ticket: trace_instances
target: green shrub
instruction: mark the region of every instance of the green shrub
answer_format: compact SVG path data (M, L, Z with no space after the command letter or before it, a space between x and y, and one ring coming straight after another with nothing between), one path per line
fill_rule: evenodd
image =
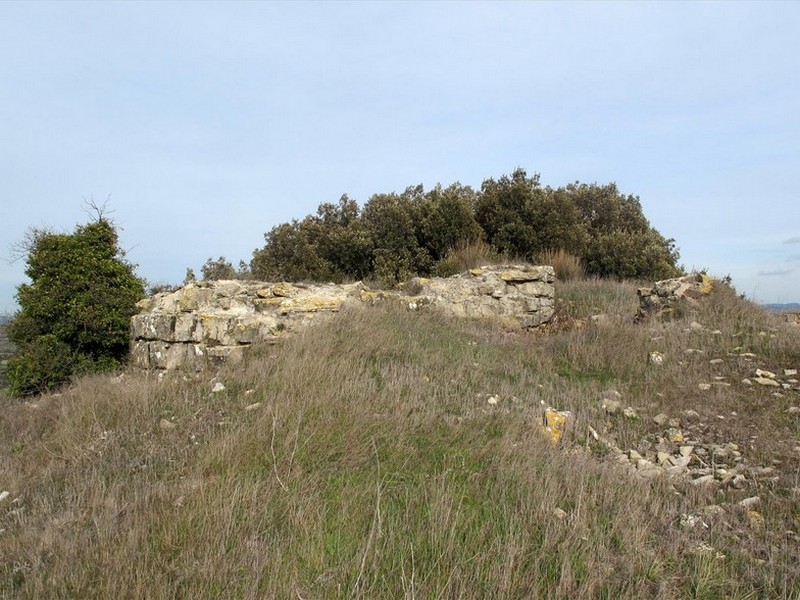
M202 278L208 281L237 279L239 275L233 265L224 256L220 256L217 260L209 257L205 264L201 267Z
M27 255L26 274L32 282L18 286L17 297L20 309L8 327L9 336L18 348L17 354L9 361L8 377L12 394L29 395L52 389L79 373L114 369L126 359L129 346L129 322L136 309L135 304L144 294L144 283L133 273L133 266L126 262L118 243L117 231L109 221L101 217L97 221L78 227L73 234L57 234L47 231L33 230L24 244Z

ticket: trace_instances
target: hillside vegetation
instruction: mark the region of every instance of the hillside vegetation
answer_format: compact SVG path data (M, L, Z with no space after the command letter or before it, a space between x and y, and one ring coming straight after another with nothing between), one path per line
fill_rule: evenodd
M10 493L0 502L0 585L3 597L46 598L795 598L800 597L800 468L800 394L797 387L745 385L758 368L778 373L800 367L800 329L782 323L721 285L701 307L670 322L632 323L637 306L634 284L577 279L557 286L558 317L547 334L526 334L394 308L343 311L331 321L252 353L246 363L200 377L135 373L86 376L62 391L24 403L4 398L0 426L0 487ZM664 429L652 420L662 412L679 421L689 443L735 444L747 469L737 485L692 485L688 480L639 477L590 434L645 453L649 439ZM544 406L572 412L565 435L555 448L541 433ZM615 389L631 416L603 410L603 393ZM647 362L652 351L663 353L661 365Z

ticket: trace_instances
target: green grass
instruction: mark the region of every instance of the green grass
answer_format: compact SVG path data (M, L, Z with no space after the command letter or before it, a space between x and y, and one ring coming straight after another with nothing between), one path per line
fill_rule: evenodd
M0 506L0 592L4 597L47 598L757 598L799 598L798 523L796 424L785 412L799 397L791 390L778 400L762 389L735 385L723 392L700 393L696 385L720 371L736 382L756 365L728 359L723 367L710 366L708 358L744 344L758 354L759 367L777 369L798 364L798 333L734 298L724 295L676 323L634 325L635 286L597 281L572 281L558 288L572 320L603 312L609 321L541 335L510 334L485 325L394 309L349 310L274 347L259 348L244 364L227 366L214 376L227 390L212 396L210 379L128 373L122 379L94 376L30 404L4 399L0 436L0 486L12 493ZM646 482L617 467L587 435L588 425L631 449L656 430L650 418L662 410L675 415L691 407L712 425L708 434L739 443L752 464L775 466L779 481L718 493L661 479ZM552 448L541 433L541 412L546 405L573 412L562 445ZM608 417L601 408L602 390L617 389L642 418ZM729 508L707 528L681 529L680 518L715 502ZM753 528L734 502L758 493L765 527ZM691 319L721 329L721 335L685 333ZM659 369L647 364L647 353L658 348L668 358ZM689 346L706 350L702 358L683 354ZM694 552L700 542L714 548L712 555Z

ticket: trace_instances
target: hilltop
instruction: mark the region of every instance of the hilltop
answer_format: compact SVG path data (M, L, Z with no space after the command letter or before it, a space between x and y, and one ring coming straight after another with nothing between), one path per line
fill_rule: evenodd
M800 446L799 329L739 297L729 287L715 286L709 299L663 320L632 321L638 307L635 284L593 280L557 283L555 317L546 332L523 334L480 322L450 319L433 312L412 312L392 304L369 310L347 307L328 321L269 346L256 347L241 363L196 376L129 371L120 375L86 377L66 389L25 403L4 398L0 443L3 499L0 504L0 585L6 597L49 597L436 598L709 598L796 597L800 592ZM542 416L546 407L570 413L557 446L543 433Z

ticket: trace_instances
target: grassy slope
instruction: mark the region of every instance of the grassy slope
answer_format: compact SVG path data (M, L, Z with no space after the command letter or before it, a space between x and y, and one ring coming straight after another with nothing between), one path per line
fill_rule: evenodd
M141 374L86 379L62 393L25 404L4 400L0 440L0 487L12 493L0 506L0 591L8 597L255 598L764 598L800 596L798 557L798 418L785 410L800 403L799 393L738 384L757 367L775 370L800 366L800 334L724 290L698 312L671 324L632 325L636 290L627 284L574 282L560 286L562 323L601 312L611 315L608 323L540 336L507 334L488 327L395 310L352 310L277 347L263 348L244 366L228 367L216 376L227 390L211 395L211 380L158 379ZM650 417L663 411L675 416L688 407L698 411L710 437L739 444L747 461L777 468L778 480L718 491L658 479L644 482L611 463L586 435L588 424L629 449L657 430ZM560 448L551 448L540 434L542 404L572 411L573 420ZM641 418L607 417L601 407L601 391L617 388ZM727 508L708 527L680 528L680 518L714 502ZM734 502L758 494L765 525L752 525ZM697 383L724 376L733 386L700 391ZM649 366L645 357L653 349L666 353L664 365ZM722 333L684 331L691 319ZM756 359L729 358L734 346L758 354ZM686 347L705 349L705 354L684 355Z

